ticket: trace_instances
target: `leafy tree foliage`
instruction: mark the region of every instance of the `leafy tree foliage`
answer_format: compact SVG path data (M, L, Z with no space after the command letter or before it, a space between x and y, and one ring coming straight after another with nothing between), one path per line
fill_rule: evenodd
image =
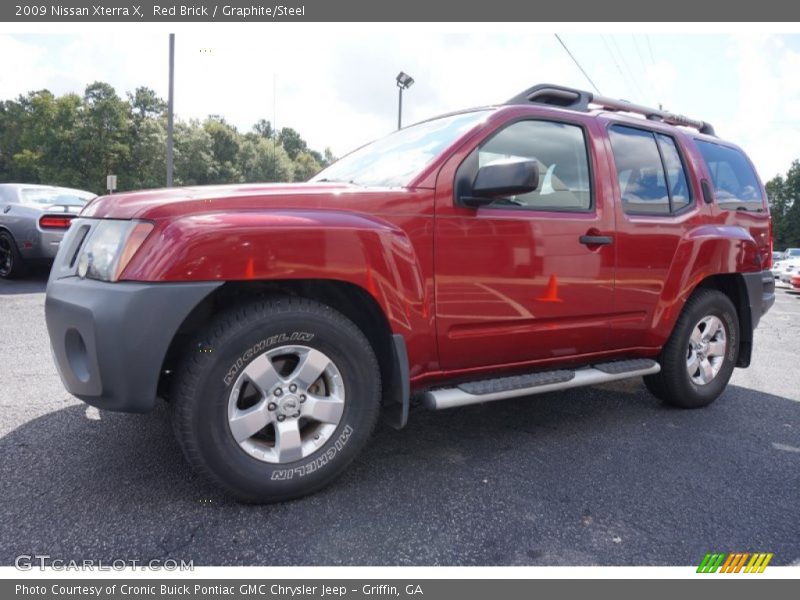
M106 82L94 82L86 87L83 95L67 94L57 97L47 90L32 91L13 100L0 101L0 180L61 185L103 193L106 174L117 173L119 190L142 189L165 185L166 141L166 104L152 89L140 87L122 97ZM176 121L174 133L174 178L177 185L283 181L304 181L335 160L329 149L321 153L311 149L297 131L286 127L277 132L269 120L260 119L248 133L241 133L221 116L212 115L204 120Z
M780 175L767 182L766 187L770 205L770 210L773 221L773 230L774 246L776 250L781 251L789 247L800 247L800 160L794 160L785 177Z

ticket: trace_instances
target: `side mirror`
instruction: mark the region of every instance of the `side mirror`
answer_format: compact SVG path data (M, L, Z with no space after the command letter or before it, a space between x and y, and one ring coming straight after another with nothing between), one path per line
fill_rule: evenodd
M459 197L460 203L472 207L477 207L489 204L499 198L515 195L528 193L536 190L539 183L539 170L537 161L533 160L508 159L497 161L479 168L471 187L471 195Z

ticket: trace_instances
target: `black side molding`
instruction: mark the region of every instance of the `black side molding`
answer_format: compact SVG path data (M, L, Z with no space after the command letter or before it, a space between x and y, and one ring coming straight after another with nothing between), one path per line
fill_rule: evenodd
M752 353L753 331L758 325L761 318L773 305L775 301L775 282L773 274L770 270L758 272L740 274L745 285L745 297L741 300L747 304L742 307L746 312L739 315L742 326L740 349L736 367L749 367Z

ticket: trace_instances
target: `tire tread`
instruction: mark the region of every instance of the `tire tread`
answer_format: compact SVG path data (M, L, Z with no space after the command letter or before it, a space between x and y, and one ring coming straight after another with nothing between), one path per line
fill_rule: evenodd
M305 313L322 317L336 326L349 332L358 343L378 378L378 393L376 398L380 398L380 382L378 362L372 347L363 333L357 326L339 312L328 306L307 298L277 296L239 304L220 313L202 333L195 338L191 348L196 344L205 343L212 348L243 333L257 320L287 314ZM213 360L213 354L189 351L184 358L178 372L170 402L170 410L173 429L179 445L191 467L200 475L242 501L256 503L289 499L283 497L275 499L243 495L241 490L232 488L208 466L200 450L197 437L193 433L194 412L197 408L196 397L198 393L197 386ZM378 411L374 411L374 416L367 425L369 431L368 438L373 434L377 421ZM328 483L324 483L292 497L310 494Z

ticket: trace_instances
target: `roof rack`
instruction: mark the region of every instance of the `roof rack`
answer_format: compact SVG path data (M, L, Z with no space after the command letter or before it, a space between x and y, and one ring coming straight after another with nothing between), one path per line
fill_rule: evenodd
M705 121L693 119L678 114L634 104L624 100L613 99L586 91L550 84L539 84L528 89L507 101L505 105L514 105L534 103L561 107L588 113L590 104L607 110L640 114L651 120L694 128L703 134L716 135L713 126Z

